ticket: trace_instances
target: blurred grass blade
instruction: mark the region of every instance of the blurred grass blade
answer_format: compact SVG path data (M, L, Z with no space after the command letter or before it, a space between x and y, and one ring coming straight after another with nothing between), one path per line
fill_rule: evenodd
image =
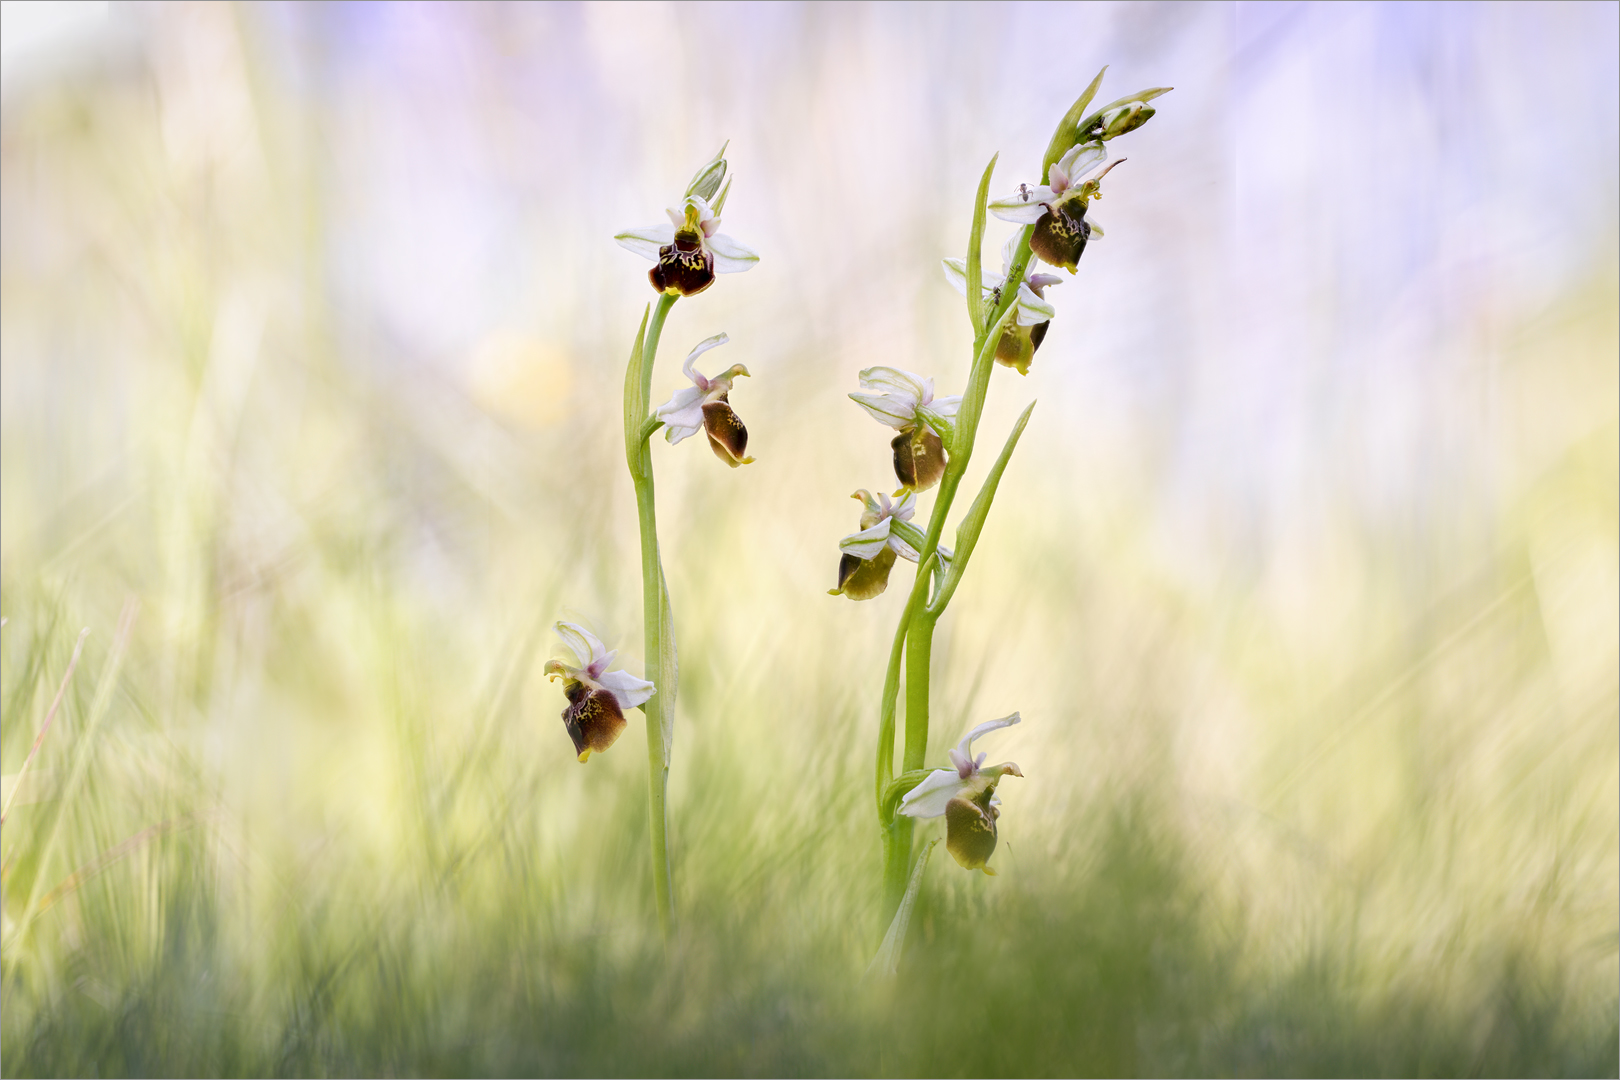
M896 975L905 937L931 852L940 841L936 838L930 842L917 857L905 894L878 950L865 972L865 978Z
M10 783L10 793L4 797L4 807L0 809L0 823L4 822L13 802L23 785L24 778L36 756L45 737L52 724L79 661L84 643L90 632L90 627L85 627L79 636L72 653L71 658L58 689L29 753L15 776L7 778Z
M947 573L937 596L928 608L930 616L937 618L948 604L967 566L973 550L987 517L1001 477L1036 404L1033 400L1024 410L1009 436L999 457L986 479L978 495L957 530L957 545Z
M990 182L999 157L998 153L993 155L984 172L977 190L969 241L966 270L967 280L966 294L970 320L976 337L984 333L985 313L982 292L982 244Z

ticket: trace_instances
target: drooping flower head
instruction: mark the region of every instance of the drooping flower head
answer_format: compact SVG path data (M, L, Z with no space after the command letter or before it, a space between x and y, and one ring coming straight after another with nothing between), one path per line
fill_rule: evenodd
M614 743L625 726L624 711L642 704L655 693L654 684L637 678L622 670L607 671L617 652L605 649L601 641L586 628L576 623L559 621L554 629L573 656L574 665L558 659L548 660L543 669L550 679L562 678L568 703L561 716L582 764L593 754L604 752Z
M1000 803L994 792L1003 776L1024 776L1018 766L1011 762L985 767L985 753L973 756L972 741L988 732L1020 723L1019 713L986 722L972 729L957 747L949 752L953 768L934 770L900 800L897 813L917 818L946 817L947 849L964 869L996 873L986 864L996 846Z
M1044 297L1045 288L1063 283L1055 274L1029 273L1019 285L1017 317L1014 324L1007 327L997 345L995 360L1026 375L1034 354L1046 336L1050 321L1056 314L1055 309ZM1020 237L1016 233L1003 245L1001 274L981 273L981 285L987 305L992 309L1000 303L1002 293ZM965 259L943 259L945 277L959 293L966 295L967 275Z
M1030 240L1030 248L1042 261L1073 273L1089 239L1103 236L1097 221L1086 219L1089 201L1100 196L1100 182L1105 174L1126 159L1120 158L1109 164L1106 147L1099 141L1075 145L1050 167L1046 184L1035 188L1022 183L1012 195L989 204L989 211L1003 220L1036 226Z
M616 235L615 240L622 246L656 262L648 277L656 292L692 296L709 287L717 273L740 273L752 268L760 256L750 248L717 231L720 224L719 214L729 191L729 181L721 188L726 171L725 147L695 175L679 207L665 210L671 224L631 229Z
M670 400L655 410L655 416L666 425L666 439L673 446L703 428L715 455L732 468L753 462L754 458L746 456L747 430L729 404L729 395L735 377L750 375L744 365L737 364L713 378L706 377L694 367L695 360L706 351L727 343L729 339L724 332L703 340L688 354L682 370L694 385L676 391Z
M924 491L938 483L947 464L942 438L949 439L961 400L961 396L934 397L932 380L892 367L876 366L860 371L860 385L866 390L882 393L852 393L848 396L875 418L899 432L891 442L896 476L904 490Z

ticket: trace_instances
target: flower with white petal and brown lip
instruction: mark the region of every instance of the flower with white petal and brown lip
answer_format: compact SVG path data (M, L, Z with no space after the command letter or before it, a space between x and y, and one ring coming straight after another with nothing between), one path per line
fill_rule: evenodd
M838 574L838 587L828 591L830 595L843 595L855 600L871 599L884 593L896 556L918 563L920 550L925 544L925 535L910 521L915 512L915 492L907 491L897 503L881 492L875 497L867 490L859 489L851 497L863 503L859 532L842 538L839 545L842 554ZM948 567L953 556L952 551L941 544L936 549L941 562Z
M896 476L903 488L919 492L938 484L946 465L944 444L951 436L956 414L962 400L961 396L934 397L932 380L893 367L875 366L859 372L862 389L883 393L852 393L848 396L875 418L899 432L891 442Z
M694 367L695 360L706 351L727 343L729 339L724 332L701 341L687 356L682 370L694 385L677 391L670 400L655 410L656 418L666 424L666 440L673 445L703 429L716 456L732 468L753 462L754 458L745 456L748 436L746 428L730 406L729 395L735 377L750 375L744 365L737 364L713 378L706 377Z
M574 743L579 762L586 762L592 753L603 753L614 743L625 726L624 711L643 704L655 693L655 684L637 678L622 670L606 670L617 654L605 648L600 640L586 628L576 623L559 621L554 630L574 655L575 665L556 659L548 660L543 670L552 679L563 678L568 705L562 714L565 727Z
M957 747L949 752L953 768L933 771L901 799L896 813L916 818L946 817L947 849L962 867L995 875L987 863L997 844L997 824L1000 814L1000 802L995 793L999 781L1006 776L1024 776L1018 766L1011 762L985 767L985 753L973 755L972 744L975 739L991 731L1017 724L1021 718L1017 712L1007 717L986 722L973 728Z
M1121 158L1109 164L1107 150L1101 142L1087 142L1073 147L1050 167L1046 185L1035 187L1021 185L1012 195L988 204L991 213L1004 220L1036 226L1029 242L1031 249L1042 261L1073 273L1089 239L1102 236L1100 225L1086 217L1089 200L1100 197L1099 184L1105 174L1126 159Z
M705 197L694 192L687 195L680 207L665 210L671 223L628 230L614 237L620 245L656 262L648 277L657 292L692 296L710 287L717 273L738 273L750 270L759 259L757 252L717 231L721 221Z
M1043 340L1056 310L1043 296L1046 288L1063 283L1055 274L1027 273L1019 287L1017 316L1014 324L1007 327L997 345L995 360L1026 375L1034 354ZM1002 274L981 273L981 287L987 304L992 310L999 302L1020 237L1015 233L1002 248ZM966 295L967 277L965 260L951 258L942 261L948 282L961 294Z

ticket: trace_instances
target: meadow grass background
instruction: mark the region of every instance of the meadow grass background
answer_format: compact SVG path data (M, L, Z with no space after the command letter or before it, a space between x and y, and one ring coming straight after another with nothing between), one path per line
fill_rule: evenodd
M1615 6L117 6L29 40L8 21L0 195L0 707L7 796L86 627L82 658L4 827L1 1039L8 1074L1617 1074L1620 875L1620 581ZM936 261L963 248L977 173L998 149L997 190L1017 184L1073 95L1107 62L1106 96L1172 83L1096 207L1109 235L1088 250L1028 379L997 370L971 485L1026 402L1041 399L936 647L934 762L974 723L1018 709L1026 721L983 747L1027 773L1006 783L995 879L934 860L895 983L861 981L880 934L871 774L877 691L903 587L867 604L828 597L855 489L888 483L886 435L845 398L860 367L889 362L961 386L971 334ZM674 308L653 388L663 401L691 343L724 328L756 465L727 471L702 446L655 444L662 533L683 662L670 813L680 931L666 953L652 917L640 714L613 752L576 764L542 668L556 617L585 617L640 671L637 543L618 399L647 269L609 237L658 215L725 137L736 175L725 230L763 251L761 266Z

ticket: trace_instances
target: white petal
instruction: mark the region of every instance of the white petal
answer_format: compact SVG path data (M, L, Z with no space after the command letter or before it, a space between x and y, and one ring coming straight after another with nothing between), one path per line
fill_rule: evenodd
M937 398L929 404L928 408L937 417L953 425L963 399L959 394Z
M1090 228L1089 239L1093 240L1101 238L1105 235L1100 223L1092 216L1088 214L1086 220Z
M917 549L900 537L898 533L891 530L888 543L898 556L914 563L920 561L920 553Z
M703 391L695 386L678 389L670 400L657 408L654 415L666 424L666 438L670 444L675 444L697 431L703 424L702 403Z
M1013 258L1016 253L1019 244L1023 236L1022 229L1012 234L1004 244L1002 250L1002 271L1003 281L1010 271Z
M987 207L999 219L1026 224L1034 223L1046 212L1044 204L1054 201L1058 195L1048 186L1044 185L1032 188L1026 186L1009 196L991 202Z
M1029 326L1048 321L1055 317L1056 311L1054 306L1038 296L1024 283L1020 283L1019 291L1017 323L1023 326Z
M600 640L586 628L574 622L559 621L555 626L555 632L562 638L563 642L575 655L581 668L589 667L592 663L605 657L607 653Z
M717 273L737 273L749 270L758 262L760 257L757 252L724 234L717 234L705 240L705 245L714 256L714 266Z
M924 400L929 388L929 381L913 373L889 366L873 366L859 372L860 385L863 389L872 390L908 398L914 403Z
M916 818L930 818L944 815L948 802L967 786L955 770L934 770L902 798L898 807L898 813Z
M1069 178L1071 187L1077 185L1090 173L1105 163L1109 157L1106 148L1102 143L1083 143L1072 147L1062 158L1059 163Z
M850 393L849 397L864 408L875 418L886 425L899 429L910 426L915 422L916 406L910 402L894 395L877 395L858 393Z
M843 538L839 545L841 551L865 559L872 559L881 552L889 540L890 523L887 517L867 529Z
M659 257L659 248L674 243L675 228L670 225L654 225L625 231L613 237L622 246L646 258L656 261Z
M683 365L683 372L696 383L693 365L696 359L704 353L714 348L727 343L729 339L726 333L722 332L705 339L697 344L689 353Z
M1021 715L1016 712L1006 717L981 723L970 731L958 746L958 751L968 758L972 756L971 746L974 740L991 731L1021 723Z
M655 693L655 685L651 682L637 678L622 670L605 672L596 682L614 694L622 710L626 710L641 705Z
M965 260L953 258L942 259L942 265L947 282L961 295L966 296L967 280Z
M678 229L684 225L684 219L680 212L673 208L666 208L666 214L670 220L674 228Z

